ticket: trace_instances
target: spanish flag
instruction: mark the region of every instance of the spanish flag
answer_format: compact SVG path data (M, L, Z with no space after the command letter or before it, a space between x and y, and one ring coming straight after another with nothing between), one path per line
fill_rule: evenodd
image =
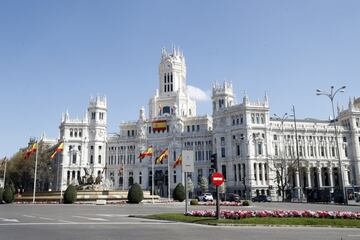
M175 162L173 166L174 169L179 165L183 164L182 163L182 154L180 154L178 158Z
M31 155L37 151L37 148L38 144L36 143L34 143L31 147L27 149L24 155L24 159L28 159Z
M56 154L62 152L64 148L64 143L60 143L54 152L50 157L50 159L54 159L55 158Z
M167 147L155 160L156 164L161 163L159 162L163 162L164 159L167 158L169 153Z
M147 156L152 156L153 152L153 150L152 146L151 146L147 148L144 152L139 154L138 158L141 159L145 158Z

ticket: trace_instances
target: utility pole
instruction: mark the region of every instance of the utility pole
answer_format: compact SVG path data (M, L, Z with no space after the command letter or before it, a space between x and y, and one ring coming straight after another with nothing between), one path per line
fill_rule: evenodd
M296 180L298 186L297 187L297 197L298 201L302 201L301 191L300 176L300 164L299 147L298 142L297 127L296 116L294 104L292 108L294 123L295 137L296 149L297 161L297 165Z
M331 86L330 92L325 92L319 89L316 90L316 95L322 95L326 96L330 99L331 103L332 110L333 116L333 122L335 133L335 137L337 149L337 153L339 165L339 171L340 182L339 184L340 190L342 193L342 197L344 202L347 206L348 202L344 181L342 161L341 160L339 144L338 137L337 125L336 123L337 119L335 115L334 104L333 102L335 97L338 92L343 92L346 87L345 85L341 87L336 90L334 90L334 86Z

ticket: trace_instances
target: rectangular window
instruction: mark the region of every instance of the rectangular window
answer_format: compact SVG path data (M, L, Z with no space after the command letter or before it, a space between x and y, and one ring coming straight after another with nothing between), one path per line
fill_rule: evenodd
M345 157L348 157L348 153L347 146L345 146L344 150L345 154Z
M190 132L190 126L187 126L187 132Z
M199 133L200 129L200 125L197 125L197 130Z
M240 145L237 145L237 156L240 156Z
M76 164L77 156L77 154L75 153L74 152L73 157L72 161L73 159L72 163L75 164Z
M347 138L345 137L343 137L343 142L347 142Z
M262 155L262 151L263 153L262 148L262 143L258 143L258 155Z
M224 158L226 157L225 151L225 147L222 147L221 150L221 157Z
M90 164L93 164L93 155L91 155L90 158Z
M274 135L273 138L275 140L277 140L277 135Z
M226 165L222 165L222 173L224 177L225 180L227 178L226 173Z
M234 163L233 167L234 175L234 181L237 182L237 175L236 166Z
M256 175L257 169L257 165L255 162L253 166L254 166L254 179L256 182L257 178L257 173Z
M195 130L195 125L192 125L192 132L196 131Z
M101 155L98 155L98 163L101 164Z

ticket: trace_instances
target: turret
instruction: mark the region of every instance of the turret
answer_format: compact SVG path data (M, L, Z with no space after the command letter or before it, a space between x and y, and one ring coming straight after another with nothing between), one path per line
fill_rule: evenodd
M159 66L159 83L160 95L171 95L179 91L184 93L186 90L186 69L185 58L181 50L174 47L171 54L167 52L165 48L162 49L161 62Z
M213 112L219 111L220 110L231 106L235 104L235 96L234 98L232 83L228 82L225 81L222 85L217 83L213 84L212 95L213 108Z

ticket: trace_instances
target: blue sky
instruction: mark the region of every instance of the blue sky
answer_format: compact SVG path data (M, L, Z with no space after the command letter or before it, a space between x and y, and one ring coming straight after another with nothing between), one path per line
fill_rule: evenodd
M295 105L299 117L312 117L327 120L331 112L329 100L314 94L316 88L328 89L332 85L338 86L347 85L347 91L336 99L346 107L349 97L359 96L360 79L360 1L334 1L330 0L304 1L244 1L240 0L228 1L170 1L108 1L80 0L56 1L48 0L38 1L2 0L0 4L0 78L1 86L0 103L1 111L0 134L0 157L10 156L27 143L30 136L39 137L45 131L49 137L57 137L61 114L68 109L71 116L84 116L90 96L99 94L108 96L109 120L109 132L116 132L121 121L137 119L140 106L147 107L148 101L158 87L158 66L162 46L169 48L174 44L182 48L186 56L188 84L209 92L214 81L231 80L239 102L246 90L251 100L261 99L266 91L269 97L271 112L279 115L290 111L291 105ZM211 113L211 103L207 101L198 102L198 114Z

